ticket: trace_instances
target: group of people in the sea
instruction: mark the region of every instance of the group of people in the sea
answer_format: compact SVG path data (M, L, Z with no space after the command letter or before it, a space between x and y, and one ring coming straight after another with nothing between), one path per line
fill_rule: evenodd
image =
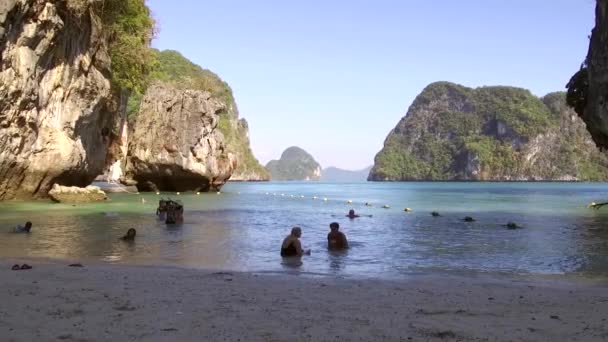
M286 237L284 239L281 246L280 255L283 257L300 257L304 255L310 255L311 251L310 249L304 250L301 245L300 238L302 234L302 229L297 226L292 228L290 234ZM339 251L348 249L349 247L348 241L345 234L339 230L340 227L338 222L333 222L329 224L330 231L327 236L327 248L332 251ZM346 216L351 219L361 217L357 215L352 208Z
M162 199L158 201L160 202L156 212L157 218L161 221L163 221L167 224L174 224L183 222L183 218L184 208L182 204L176 201L170 199L166 200Z

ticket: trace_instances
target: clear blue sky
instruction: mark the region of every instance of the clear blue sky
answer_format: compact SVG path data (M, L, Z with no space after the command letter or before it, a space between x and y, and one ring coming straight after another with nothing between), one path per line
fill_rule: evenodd
M177 50L196 63L217 73L232 86L242 117L248 119L253 152L262 163L278 158L285 148L296 144L309 152L323 165L354 169L371 165L387 134L405 114L416 95L429 83L443 79L473 87L487 85L507 85L524 87L541 96L552 91L561 90L586 56L589 35L594 23L594 0L309 0L294 1L240 0L147 0L160 27L154 47Z

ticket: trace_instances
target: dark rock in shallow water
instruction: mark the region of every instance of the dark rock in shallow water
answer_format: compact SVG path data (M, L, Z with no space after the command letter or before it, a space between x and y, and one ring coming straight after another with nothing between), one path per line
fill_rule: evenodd
M475 220L475 219L469 216L465 216L467 217L464 217L463 221L468 222L474 222Z
M432 213L431 211L431 216L436 217L442 216L438 213L439 212L434 211Z

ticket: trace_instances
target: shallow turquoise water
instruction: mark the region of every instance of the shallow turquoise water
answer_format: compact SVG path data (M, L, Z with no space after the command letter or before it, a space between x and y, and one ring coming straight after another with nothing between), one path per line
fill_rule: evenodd
M598 211L585 208L589 202L608 200L608 183L364 183L342 184L276 182L272 183L228 183L221 194L161 194L183 201L186 209L184 225L169 226L157 221L154 214L159 196L152 194L113 194L109 203L72 206L45 202L0 202L0 256L48 257L84 261L92 259L106 262L181 265L195 267L255 271L302 272L346 276L391 278L429 270L554 274L559 273L577 273L608 276L608 207ZM294 224L303 227L302 243L313 251L298 268L283 262L278 253L280 242ZM352 248L344 254L330 254L325 249L328 224L336 220L348 237ZM11 227L27 220L34 221L32 234L9 234ZM136 243L126 243L117 239L131 226L138 230ZM344 216L351 207L361 214L374 215L351 220ZM520 230L508 230L503 225L512 220L525 228ZM461 220L467 214L478 221L468 224ZM441 212L441 217L430 217L431 210ZM414 212L404 213L404 207L411 207ZM364 202L373 202L373 207L365 207ZM380 208L385 204L391 205L390 209ZM148 203L140 203L143 196Z

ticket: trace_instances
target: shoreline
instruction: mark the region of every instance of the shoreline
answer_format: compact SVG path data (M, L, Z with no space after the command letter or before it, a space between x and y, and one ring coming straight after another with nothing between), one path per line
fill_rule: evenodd
M216 341L282 341L286 340L319 341L383 340L387 341L448 340L571 340L600 341L608 338L608 280L604 278L590 279L572 279L568 277L527 277L485 274L460 276L438 272L411 276L401 280L354 279L326 276L318 277L285 273L257 273L194 269L175 266L87 264L82 267L68 267L69 261L28 258L4 258L0 263L0 280L3 285L0 294L0 330L9 341L51 340L67 340ZM10 267L16 262L27 263L35 267L30 270L11 271Z

